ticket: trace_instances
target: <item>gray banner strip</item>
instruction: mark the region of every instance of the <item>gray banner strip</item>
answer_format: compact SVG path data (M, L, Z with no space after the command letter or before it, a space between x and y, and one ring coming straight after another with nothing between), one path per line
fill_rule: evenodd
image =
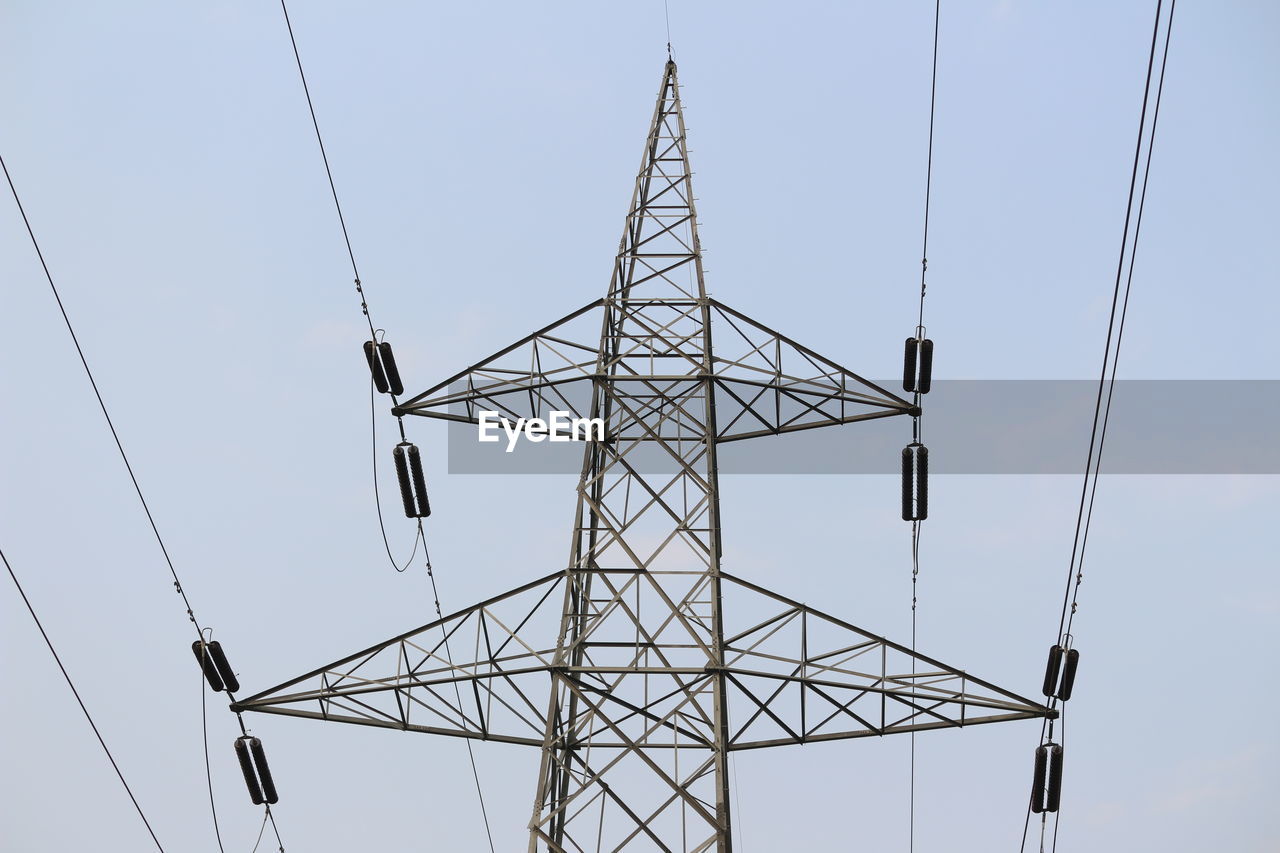
M1280 380L1129 380L1117 381L1102 468L1107 474L1280 474L1280 450L1275 439L1280 429ZM923 442L929 449L932 474L1082 474L1097 390L1096 380L942 380L924 398ZM727 474L897 474L901 448L910 441L909 419L896 417L724 443L719 448L720 471ZM507 442L479 443L476 425L450 423L448 441L449 472L464 474L537 474L581 472L583 444L518 441L512 453L505 452ZM672 470L657 449L643 446L633 458L642 471ZM898 382L882 381L884 388L899 388Z

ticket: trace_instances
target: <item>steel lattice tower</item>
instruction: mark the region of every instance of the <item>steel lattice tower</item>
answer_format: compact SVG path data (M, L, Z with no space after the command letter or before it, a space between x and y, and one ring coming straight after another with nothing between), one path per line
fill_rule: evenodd
M241 709L526 745L542 750L528 851L732 850L727 753L740 750L1049 716L1048 708L722 571L716 451L721 443L911 413L912 404L706 295L675 63L667 62L607 295L402 404L396 412L474 423L482 410L531 419L556 409L605 420L605 440L586 442L568 567L238 702Z

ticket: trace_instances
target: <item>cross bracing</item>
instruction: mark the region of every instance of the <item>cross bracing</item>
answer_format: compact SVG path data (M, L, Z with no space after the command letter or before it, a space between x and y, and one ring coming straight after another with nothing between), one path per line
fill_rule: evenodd
M481 410L530 419L558 409L605 422L604 439L585 442L569 562L541 579L376 645L237 703L241 709L531 746L541 753L528 851L732 851L728 758L732 751L966 726L1052 715L1047 707L722 571L717 448L723 442L916 413L911 403L707 295L675 63L666 65L607 295L401 404L396 413L475 423ZM666 464L658 474L638 463L643 451L658 453Z
M722 572L722 595L741 607L729 608L733 632L725 638L723 667L644 667L636 657L653 648L644 642L628 645L620 661L609 644L584 642L591 649L581 666L565 668L583 691L604 694L607 702L623 707L626 698L608 692L621 674L676 675L689 688L722 672L748 712L731 730L729 750L952 727L1042 716L1038 704L802 604ZM333 663L241 702L258 711L541 747L546 720L542 698L554 670L555 648L529 646L522 637L530 626L548 624L559 616L563 572L556 573ZM599 623L610 610L629 610L639 617L643 573L631 573L630 583L617 581L618 594L591 607L591 623ZM455 646L454 662L445 656L445 637ZM596 746L619 745L602 732ZM450 685L465 684L461 703Z
M710 378L720 423L715 439L722 442L910 413L913 404L716 300L706 299L718 349L712 356ZM496 412L509 419L542 417L555 409L585 418L590 414L591 386L597 377L599 333L602 318L612 307L608 298L592 303L400 405L399 412L476 424L481 412ZM663 399L665 384L688 379L688 352L675 354L681 346L689 347L690 335L668 332L671 325L703 307L698 303L661 302L644 312L630 311L626 319L643 327L645 334L620 335L619 350L604 366L618 368L614 383L632 379L640 388L647 384L655 399ZM650 323L650 316L661 310L670 312L665 324ZM582 330L595 328L597 339L591 344L584 343ZM676 368L662 359L678 360Z

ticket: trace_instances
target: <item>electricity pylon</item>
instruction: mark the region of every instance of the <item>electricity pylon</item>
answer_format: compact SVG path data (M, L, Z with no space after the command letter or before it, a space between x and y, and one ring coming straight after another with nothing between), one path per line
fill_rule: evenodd
M483 410L532 419L556 410L605 421L605 437L585 445L568 567L241 701L240 709L526 745L542 750L528 851L732 851L727 755L732 751L1050 716L1050 709L723 571L716 455L720 443L912 413L912 404L706 295L676 66L667 62L608 294L401 405L396 413L476 423Z

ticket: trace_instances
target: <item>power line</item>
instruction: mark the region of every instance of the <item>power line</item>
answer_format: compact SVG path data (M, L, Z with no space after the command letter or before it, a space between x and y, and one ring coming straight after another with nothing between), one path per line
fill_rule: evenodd
M1065 730L1066 707L1064 703L1059 721L1059 738L1064 751L1066 743ZM1055 818L1051 844L1051 852L1056 853L1056 848L1058 837L1058 833L1060 826L1060 821ZM1043 828L1042 833L1041 846L1043 850Z
M149 524L171 574L176 592L181 596L188 617L197 632L198 638L203 639L204 634L153 516L96 381L62 300L6 163L0 155L0 167L3 171L15 202L37 256L100 408ZM208 767L206 743L206 776L210 791L210 802L213 808L211 774ZM216 808L212 809L216 836L221 844Z
M273 811L270 804L266 804L265 809L267 817L270 822L274 835L276 839L279 853L284 853L285 849L280 835Z
M205 685L205 676L203 670L199 673L200 683L201 709L202 739L209 803L214 822L215 836L220 851L226 853L221 837L212 782L211 768L208 741L208 734ZM202 654L207 655L206 646L201 646Z
M666 44L669 62L672 60L672 45L669 10L669 0L664 0L664 15L667 39Z
M36 625L91 728L137 812L157 848L164 853L164 849L113 755L50 639L6 556L0 548L0 558L3 562L28 611Z
M264 811L263 819L254 846L251 851L251 853L257 853L266 828L269 811L269 809Z
M918 325L923 327L924 302L926 291L926 281L928 246L929 220L931 199L932 163L936 106L937 68L940 10L940 0L935 0L930 105L927 163L926 174L926 190L924 212L919 310Z
M324 167L361 304L361 310L370 331L370 341L377 345L378 333L373 323L361 280L347 226L307 80L300 53L285 0L281 0L281 6L318 146L320 150ZM391 551L386 531L378 486L376 450L376 423L373 419L374 408L371 383L371 427L373 455L373 475L375 502L382 537L388 557L396 571L404 571L413 557L419 544L423 547L438 616L443 616L429 554L426 550L426 543L421 518L418 519L413 551L404 568L398 565ZM469 740L466 744L486 834L491 852L495 849L480 778L473 748ZM448 662L452 667L452 657L446 634L445 647ZM403 419L397 415L401 438L405 437ZM397 403L396 394L391 393L393 405ZM460 692L457 698L461 706Z
M392 553L385 525L381 504L377 459L376 401L374 381L371 376L370 387L371 449L373 489L380 531L388 559L395 570L402 573L411 565L420 543L425 547L425 535L421 518L417 519L414 543L410 554L403 565L399 564Z
M202 636L201 629L153 516L108 410L54 281L6 164L0 155L0 166L3 170L12 194L61 314L96 398L147 518L154 536L162 552L173 579L175 589L182 598L189 618L197 630L198 636Z
M353 249L320 128L285 0L280 0L283 13L317 141L337 214L355 282L357 292L360 298L362 312L369 326L371 339L377 339L365 296Z
M182 598L188 618L195 628L202 642L205 632L197 618L174 565L123 445L69 317L10 173L1 155L0 168L4 173L14 199L44 273L113 439L150 526L172 576L175 590ZM212 819L219 850L223 849L218 816L214 799L207 738L207 718L204 695L202 691L201 708L205 768ZM229 689L227 694L235 700Z
M1107 375L1107 362L1105 357L1099 383L1099 398L1101 398L1104 379L1106 384L1106 400L1098 442L1097 462L1095 466L1083 528L1077 567L1082 568L1094 503L1114 388L1118 363L1135 267L1138 241L1144 210L1156 130L1161 102L1176 0L1171 0L1161 59L1161 63L1142 177L1137 212L1135 220L1114 351L1111 357L1110 376ZM1068 613L1064 602L1065 627L1060 622L1060 641L1070 635L1076 607L1080 582L1076 580ZM1138 143L1135 153L1134 171L1129 192L1129 209L1133 206L1134 185L1142 143L1141 124ZM1118 266L1116 288L1118 292L1124 264L1124 241ZM1150 91L1152 70L1149 62L1143 112L1145 119L1146 99ZM1156 33L1159 26L1159 5L1158 1ZM1155 32L1153 32L1152 55L1155 49ZM1115 299L1113 295L1112 316L1115 312ZM1128 211L1126 217L1126 234L1128 229ZM1067 583L1071 587L1071 578L1069 573ZM1098 414L1095 409L1095 426Z
M440 627L446 652L446 658L450 666L453 667L452 656L449 641L449 633L443 623L443 614L430 555L424 538L420 537L423 545L427 572L432 589L437 616L441 621ZM490 850L495 850L483 792L472 745L470 738L463 738L467 749ZM463 708L459 684L456 679L452 682L459 709ZM421 530L421 521L418 528Z
M932 169L936 107L937 73L940 9L940 0L935 0L931 71L928 143L926 169L926 189L924 207L919 305L916 337L922 341L925 335L924 322L929 226L931 203ZM911 625L912 681L914 690L916 668L914 653L917 641L919 551L921 520L913 520L911 530L912 554L911 593ZM914 851L915 805L916 736L914 730L910 735L909 837L909 850ZM922 429L921 416L917 413L912 419L913 444L921 441ZM922 391L918 384L914 391L914 404L919 412Z
M1138 243L1144 211L1155 139L1162 96L1174 15L1176 11L1176 0L1171 0L1166 25L1150 131L1147 144L1136 217L1134 227L1116 337L1115 349L1107 382L1106 400L1098 444L1098 458L1090 490L1074 585L1069 574L1067 582L1072 589L1071 602L1065 626L1060 633L1060 644L1072 636L1072 627L1077 608L1085 551L1092 518L1103 451L1113 396L1119 358L1136 263ZM1060 820L1055 818L1051 848L1056 853ZM1060 737L1065 750L1065 704L1060 724ZM1151 69L1149 61L1144 105L1151 86ZM1141 131L1135 154L1135 173L1142 144ZM1123 241L1117 273L1118 280L1124 265ZM1155 34L1159 27L1159 6L1158 2L1152 50L1154 54ZM1132 208L1133 191L1132 178L1128 205ZM1103 376L1106 369L1104 359Z
M1058 632L1059 643L1065 635L1069 606L1073 601L1071 580L1077 569L1077 561L1081 554L1083 541L1087 536L1086 509L1091 483L1096 487L1096 478L1105 432L1105 421L1102 417L1104 394L1109 404L1108 368L1113 366L1113 341L1117 332L1117 313L1120 301L1124 267L1128 254L1131 219L1134 213L1134 203L1147 121L1150 91L1157 48L1160 17L1163 0L1157 0L1156 16L1152 33L1138 136L1134 155L1119 257L1109 317L1108 327L1091 428L1091 434L1073 538L1073 543ZM1118 356L1118 346L1114 354Z
M297 42L285 0L281 0L281 6L295 60L327 179L359 298L362 314L370 331L370 340L376 343L378 339L378 331L374 326L356 261L352 244L321 131ZM403 567L394 558L388 541L377 482L376 437L376 423L370 427L374 432L374 449L373 470L375 502L380 529L389 560L397 572L403 572L413 557L412 553ZM401 438L405 438L402 418L397 417ZM418 538L422 536L421 521L418 525ZM393 405L397 403L396 394L391 393ZM419 542L415 538L414 553ZM371 413L373 408L371 397Z
M1167 19L1164 24L1164 41L1160 56L1160 67L1153 104L1151 97L1162 20L1163 0L1157 0L1131 177L1102 365L1100 372L1088 450L1057 636L1057 648L1072 645L1072 628L1083 577L1083 561L1092 518L1132 283L1168 57L1176 0L1171 0ZM1040 739L1042 745L1053 737L1053 721L1042 724ZM1032 809L1028 804L1020 849L1025 848ZM1041 812L1041 847L1043 851L1048 812ZM1055 813L1052 847L1055 851L1060 821ZM1064 704L1058 729L1065 744L1065 708ZM1057 694L1049 697L1049 707L1054 708L1060 703ZM1149 129L1147 122L1149 111L1151 118Z

